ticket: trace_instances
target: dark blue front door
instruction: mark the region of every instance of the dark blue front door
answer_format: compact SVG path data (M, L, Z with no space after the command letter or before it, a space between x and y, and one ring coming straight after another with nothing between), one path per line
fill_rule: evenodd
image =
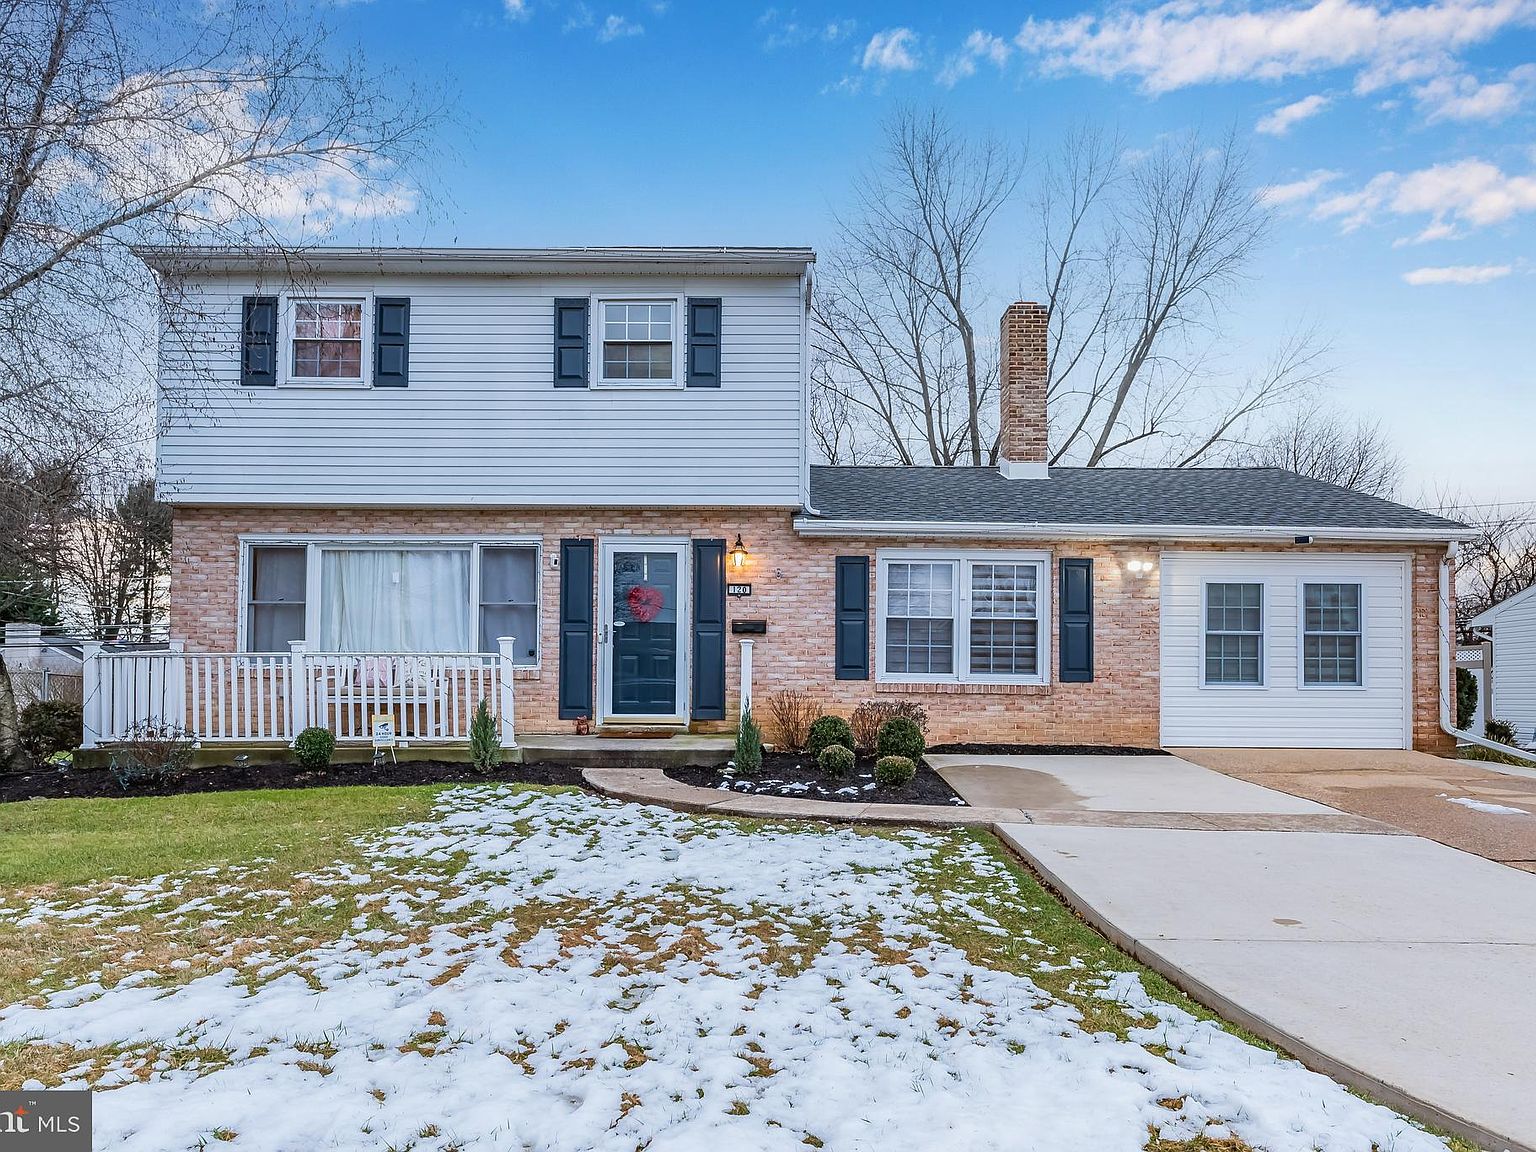
M676 551L613 551L612 555L612 629L611 690L612 712L616 715L645 716L672 716L678 712L679 640L679 565Z

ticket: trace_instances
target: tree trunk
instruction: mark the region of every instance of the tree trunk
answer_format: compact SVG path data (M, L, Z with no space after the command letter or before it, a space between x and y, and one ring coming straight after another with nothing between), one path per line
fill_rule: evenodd
M19 738L18 715L13 687L4 657L0 654L0 769L9 769L15 762L19 754Z

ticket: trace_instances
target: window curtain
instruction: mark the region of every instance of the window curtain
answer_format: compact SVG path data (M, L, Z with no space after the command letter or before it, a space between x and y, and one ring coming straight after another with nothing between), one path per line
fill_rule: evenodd
M324 651L355 652L466 652L471 650L469 607L470 553L466 550L329 549L322 552L320 642Z

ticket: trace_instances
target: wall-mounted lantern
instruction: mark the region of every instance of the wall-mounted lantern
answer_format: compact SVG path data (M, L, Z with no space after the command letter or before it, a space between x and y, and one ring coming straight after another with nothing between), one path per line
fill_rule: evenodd
M738 533L729 553L730 557L731 569L738 571L746 566L749 555L740 533Z

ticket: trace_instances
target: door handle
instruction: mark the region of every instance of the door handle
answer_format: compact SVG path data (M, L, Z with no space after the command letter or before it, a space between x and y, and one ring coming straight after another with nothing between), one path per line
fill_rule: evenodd
M621 620L615 620L612 624L612 628L619 629L625 627L625 622Z

